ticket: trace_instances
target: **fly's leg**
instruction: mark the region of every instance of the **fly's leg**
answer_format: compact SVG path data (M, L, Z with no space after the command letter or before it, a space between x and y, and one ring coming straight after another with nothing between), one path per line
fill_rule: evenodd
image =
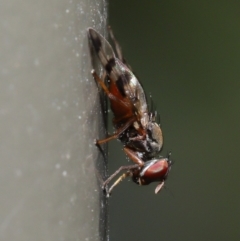
M107 196L109 197L111 192L113 188L117 185L124 179L127 177L132 175L131 172L131 170L135 169L139 167L140 166L136 164L134 165L126 166L122 166L109 177L108 177L106 181L104 182L102 187L104 191L105 191ZM109 189L108 191L107 187L108 183L117 175L122 171L124 170L127 170L127 172L120 176Z
M126 154L134 163L138 164L138 166L143 167L144 165L144 161L140 158L139 157L136 153L136 152L131 149L128 147L124 147L124 150Z
M121 133L122 133L134 122L135 118L131 118L127 123L116 131L117 132L104 139L100 140L95 140L95 144L98 145L104 144L105 143L113 139L117 139Z
M111 94L104 82L98 75L94 69L91 71L91 73L93 76L95 80L96 81L97 81L102 88L109 98L110 99L117 100L115 96Z
M113 184L109 189L105 189L106 191L106 196L109 197L110 197L112 191L115 186L116 186L122 181L126 178L130 176L131 176L131 171L130 173L129 171L125 173L120 176Z
M125 107L126 107L126 102L125 102L121 100L110 92L108 88L104 82L98 75L94 69L92 69L91 73L94 78L102 88L110 100L117 102L121 105Z
M105 143L113 139L119 138L117 137L126 130L136 119L135 115L134 117L130 118L129 119L124 126L120 127L114 134L104 139L100 140L95 140L95 144L98 145L104 144ZM109 99L114 100L112 101L116 101L120 103L122 102L112 94L110 92L104 82L97 74L95 70L92 70L91 72L94 78L99 84L107 95ZM123 101L122 104L125 105L125 104Z
M103 188L109 198L111 192L115 186L116 186L127 177L132 176L132 171L138 169L140 170L144 165L144 161L140 158L138 156L134 151L127 147L124 147L124 150L126 154L132 161L136 163L136 164L128 166L122 166L109 177L103 184ZM108 190L107 187L107 186L112 179L122 171L123 170L128 170L118 178Z

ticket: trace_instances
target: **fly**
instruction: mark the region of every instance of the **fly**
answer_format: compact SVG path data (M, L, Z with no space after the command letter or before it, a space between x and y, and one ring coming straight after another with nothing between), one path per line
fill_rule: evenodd
M110 27L109 28L110 36L115 45L116 55L110 43L100 34L95 30L91 28L88 29L88 34L90 50L96 53L106 73L107 83L99 77L95 70L91 72L95 80L101 87L109 99L112 112L114 116L113 123L116 132L102 140L96 140L96 144L100 145L114 139L119 139L123 144L125 154L136 164L121 167L106 180L103 184L103 188L109 197L113 188L122 180L126 177L131 176L134 182L140 185L146 185L152 182L160 182L155 191L157 194L162 188L169 172L171 168L170 154L165 158L155 158L161 151L163 144L163 137L161 127L156 121L156 112L149 111L145 94L142 86L123 57L120 46L116 40ZM127 171L119 177L109 189L107 187L110 181L123 170Z

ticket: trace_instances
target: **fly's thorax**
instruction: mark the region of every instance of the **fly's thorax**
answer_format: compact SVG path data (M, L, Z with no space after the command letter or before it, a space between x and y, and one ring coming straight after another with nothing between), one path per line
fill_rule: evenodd
M148 126L149 121L150 117L149 119L149 115L146 111L145 114L144 112L141 119L141 123L144 128L146 128L147 124Z
M138 122L136 120L133 124L134 127L137 131L140 127L140 126Z
M159 125L155 122L151 121L147 123L146 128L142 129L142 124L137 121L133 123L132 128L130 128L125 132L124 136L127 137L125 140L128 147L135 151L136 152L142 153L142 157L138 157L145 160L147 160L151 159L159 153L162 147L163 143L163 138L161 129Z
M148 146L149 144L152 150L152 151L157 153L160 152L161 149L163 144L163 136L162 131L159 125L155 122L149 122L147 126L147 138Z

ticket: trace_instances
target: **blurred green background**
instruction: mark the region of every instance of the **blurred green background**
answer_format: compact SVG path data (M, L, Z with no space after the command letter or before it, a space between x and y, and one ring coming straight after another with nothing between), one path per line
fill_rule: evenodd
M174 163L164 190L158 195L154 195L155 183L148 186L140 187L130 181L124 181L114 191L110 201L110 234L111 240L118 241L136 240L141 241L149 240L153 241L192 240L197 241L208 240L215 241L240 241L240 204L239 181L240 161L239 154L240 132L240 66L240 1L163 1L155 0L143 1L131 0L125 1L109 0L109 21L122 47L125 56L144 86L147 95L152 94L154 102L161 117L161 124L164 135L164 148L161 154L165 156L171 149ZM128 163L122 150L122 145L114 140L110 145L109 152L109 173Z

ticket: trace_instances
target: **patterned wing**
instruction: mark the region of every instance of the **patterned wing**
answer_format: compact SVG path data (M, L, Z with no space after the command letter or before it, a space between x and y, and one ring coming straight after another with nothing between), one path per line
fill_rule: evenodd
M110 79L110 81L114 81L116 84L123 97L129 98L135 107L137 113L144 129L149 121L148 109L145 95L144 91L140 83L130 69L116 57L112 47L106 39L92 28L88 28L88 34L91 44L99 58L101 63L105 69Z

